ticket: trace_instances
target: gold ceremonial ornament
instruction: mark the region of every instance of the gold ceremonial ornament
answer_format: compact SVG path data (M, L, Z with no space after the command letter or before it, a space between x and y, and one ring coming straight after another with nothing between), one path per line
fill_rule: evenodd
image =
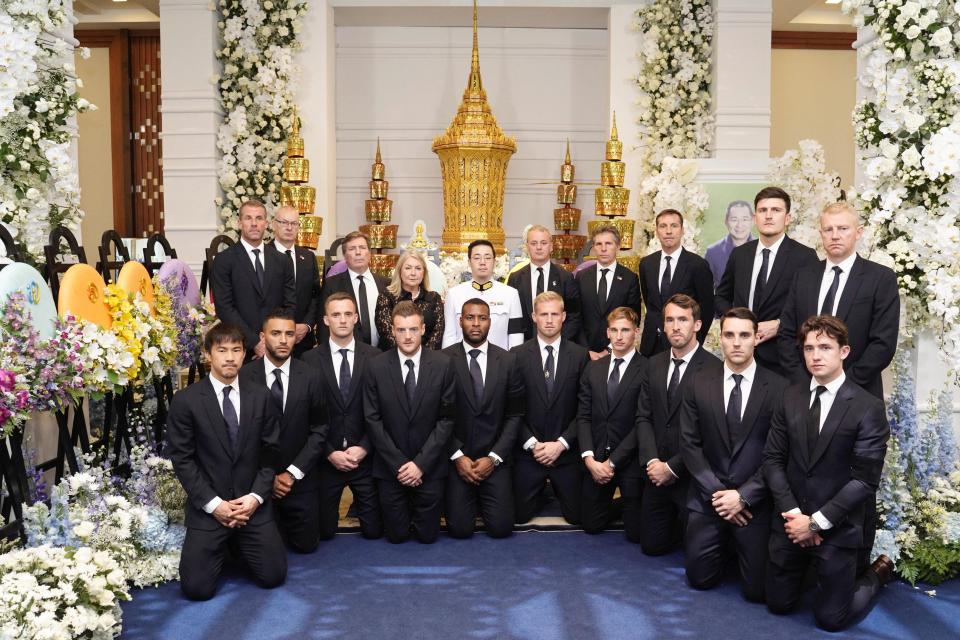
M479 62L477 21L478 9L474 0L472 57L468 82L456 114L446 131L434 139L432 149L439 157L443 182L444 222L441 251L447 253L463 253L470 242L477 239L486 239L492 242L498 252L504 251L505 235L502 222L505 181L509 161L517 147L514 139L505 135L498 125L490 107L482 83Z
M399 254L393 253L373 253L370 257L370 269L377 274L386 277L390 276L393 272L399 259Z
M613 112L610 138L606 144L605 160L601 165L600 179L601 185L595 189L595 214L605 219L588 221L588 229L592 237L593 230L604 224L610 224L616 227L620 233L621 239L620 249L624 251L632 249L635 221L627 218L630 190L623 187L626 167L622 160L623 143L618 139L615 111Z
M588 234L592 237L594 230L603 225L612 225L619 231L621 238L620 250L630 250L633 244L634 220L624 219L596 219L587 222L588 228Z
M315 188L306 184L310 175L310 162L304 157L305 151L304 139L300 136L300 121L297 108L293 107L291 131L287 141L287 152L283 164L283 184L280 189L280 205L294 207L300 215L300 223L297 235L297 245L316 251L322 232L322 217L314 215L316 196Z
M561 181L557 189L557 202L561 207L554 209L554 220L555 228L563 233L553 235L553 247L551 257L556 260L560 260L563 267L569 271L574 270L586 240L586 236L570 233L579 229L581 210L573 206L576 202L577 186L573 182L575 174L575 168L571 161L569 140L567 140L565 157L564 162L561 166Z
M622 255L617 257L617 262L638 275L639 275L639 269L641 258L641 256L635 255Z
M370 267L373 272L384 277L390 277L399 257L397 254L383 254L382 249L396 249L398 225L392 224L382 224L391 221L392 209L392 200L388 199L389 183L385 178L385 166L382 160L380 141L378 137L374 163L371 167L371 179L369 183L370 199L366 199L364 208L368 224L359 226L359 230L370 238L371 259Z

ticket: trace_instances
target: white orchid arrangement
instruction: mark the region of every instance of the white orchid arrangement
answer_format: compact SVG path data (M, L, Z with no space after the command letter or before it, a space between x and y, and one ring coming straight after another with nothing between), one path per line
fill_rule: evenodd
M646 201L650 203L652 215L641 220L639 226L640 232L648 238L647 251L659 250L659 242L655 234L655 213L670 208L681 212L684 217L684 228L683 247L695 253L700 254L700 233L704 216L709 204L708 194L703 186L695 181L699 168L696 160L685 160L668 156L663 158L660 170L643 180L640 191Z
M90 53L64 32L73 19L71 4L62 0L13 0L0 3L0 110L0 222L9 229L17 244L34 263L43 261L43 247L53 226L64 225L76 231L83 216L80 206L80 189L76 167L70 155L70 145L76 134L75 114L96 108L78 95L77 90L82 86L73 63L75 50L84 58Z
M771 161L768 183L784 189L791 197L791 206L792 214L788 232L792 238L812 248L822 250L818 231L820 214L825 206L838 201L841 196L839 173L827 171L824 150L817 141L806 139L800 141L797 149L788 150L781 156Z
M714 121L711 111L711 68L714 27L714 10L710 0L647 0L645 5L636 12L635 28L640 32L640 48L637 54L641 69L635 81L642 94L638 100L641 162L639 174L647 177L642 184L638 227L635 238L639 248L655 239L653 217L662 208L657 205L657 185L671 186L671 195L662 197L660 201L677 199L676 170L671 168L666 175L661 176L666 158L693 159L708 156L713 143ZM698 231L702 210L677 208L693 223L685 236L685 246L699 247Z
M870 96L858 105L853 116L859 161L864 166L865 180L858 188L859 206L868 215L868 226L880 249L890 256L902 294L906 297L910 325L937 327L941 356L956 374L960 366L960 185L960 2L943 0L843 0L843 9L853 15L854 24L865 32L865 57L859 80Z
M219 183L224 195L216 199L220 217L219 232L237 235L239 206L247 199L256 198L271 207L278 202L287 133L292 125L293 95L301 71L295 61L295 52L301 47L297 35L301 29L301 19L307 9L306 0L219 0L216 9L221 16L218 22L221 44L216 55L222 66L222 73L213 79L219 90L222 110L225 116L218 132L217 145L223 155L217 169Z

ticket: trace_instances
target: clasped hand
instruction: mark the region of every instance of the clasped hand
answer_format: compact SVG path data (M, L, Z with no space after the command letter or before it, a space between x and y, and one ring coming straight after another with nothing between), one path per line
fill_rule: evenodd
M533 456L536 461L542 465L550 467L554 465L559 457L566 449L562 443L558 441L553 441L549 442L538 442L533 447Z
M485 456L474 460L464 454L455 460L456 469L461 478L467 483L477 485L488 478L493 471L495 467L489 456Z
M223 500L212 513L213 517L223 526L229 528L236 528L241 527L247 524L254 513L260 505L259 501L252 495L249 494L229 501Z
M747 525L749 521L753 517L751 513L740 499L740 495L738 491L734 489L716 491L712 496L712 506L720 517L727 521L742 527Z

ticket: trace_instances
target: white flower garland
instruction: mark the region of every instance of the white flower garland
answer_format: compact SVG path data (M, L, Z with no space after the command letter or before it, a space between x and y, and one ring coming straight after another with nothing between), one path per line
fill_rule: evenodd
M858 105L853 118L859 159L866 176L858 197L880 248L890 255L902 294L907 297L909 325L937 327L941 356L955 372L960 368L960 189L960 30L960 3L943 0L844 0L843 7L872 40L861 47L866 56L859 80L872 96Z
M664 170L666 158L691 159L708 156L713 142L714 122L710 107L711 97L710 85L714 26L714 10L710 0L647 0L647 4L636 12L635 28L640 32L640 47L638 54L641 70L635 81L642 94L639 99L640 159L639 175L646 176L641 187L639 225L634 235L640 249L655 239L653 219L662 201L682 203L693 200L699 206L701 198L692 186L690 197L679 197L679 188L690 183L676 184L676 166ZM704 191L701 210L671 205L684 213L688 227L684 242L692 250L699 249L699 228L707 205ZM671 195L657 198L657 188L669 188ZM692 170L685 165L678 169L685 175Z
M26 252L28 260L40 262L51 228L60 224L76 230L81 220L79 179L69 151L71 142L76 135L75 114L95 107L79 97L76 90L83 85L75 75L73 55L77 47L76 41L60 32L73 20L70 5L62 0L13 0L0 4L0 105L0 221L11 231L20 249ZM90 53L82 47L80 53L85 59Z
M221 106L225 116L218 132L217 146L223 154L217 169L219 184L225 195L216 199L221 221L220 232L235 232L238 228L238 210L243 201L252 198L261 200L271 207L278 202L286 140L292 122L293 88L297 86L300 70L293 57L300 46L297 36L301 28L301 19L307 9L306 0L219 0L218 5L221 18L218 24L222 46L216 53L222 67L222 74L214 78L220 91Z

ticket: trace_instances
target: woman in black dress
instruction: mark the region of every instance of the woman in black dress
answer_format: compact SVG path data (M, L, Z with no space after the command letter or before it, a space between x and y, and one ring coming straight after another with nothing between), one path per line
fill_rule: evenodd
M396 346L392 331L392 312L395 305L402 300L411 300L424 313L425 333L422 342L424 347L435 350L440 349L444 330L443 303L439 294L429 290L429 282L425 258L419 252L407 251L400 256L389 285L378 297L375 312L375 322L380 339L379 343L380 349L387 350Z

